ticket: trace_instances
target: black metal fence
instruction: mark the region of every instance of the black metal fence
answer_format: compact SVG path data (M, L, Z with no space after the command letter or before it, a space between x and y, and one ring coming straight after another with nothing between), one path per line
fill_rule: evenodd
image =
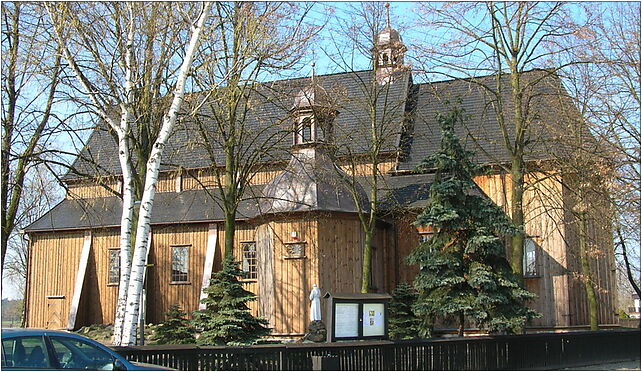
M507 336L492 336L402 341L344 342L321 344L294 344L262 345L247 347L199 347L192 345L167 345L112 348L129 360L156 364L182 370L312 370L313 355L337 361L340 370L497 370L550 369L614 361L640 359L640 329L635 329L587 332L547 333Z

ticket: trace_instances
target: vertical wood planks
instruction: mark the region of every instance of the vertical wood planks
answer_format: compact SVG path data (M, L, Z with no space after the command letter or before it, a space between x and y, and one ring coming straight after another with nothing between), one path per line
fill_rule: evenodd
M266 223L258 227L256 232L257 242L257 278L261 285L257 294L258 296L259 315L268 320L270 328L275 328L275 296L274 257L273 249L274 245L274 240L273 227Z

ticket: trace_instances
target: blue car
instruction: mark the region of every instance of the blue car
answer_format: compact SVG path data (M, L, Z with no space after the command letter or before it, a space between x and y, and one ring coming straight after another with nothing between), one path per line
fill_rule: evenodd
M164 367L154 365L131 362L105 346L97 342L87 338L70 332L38 329L2 329L1 360L1 366L3 370L31 370L35 369L48 370L171 370Z

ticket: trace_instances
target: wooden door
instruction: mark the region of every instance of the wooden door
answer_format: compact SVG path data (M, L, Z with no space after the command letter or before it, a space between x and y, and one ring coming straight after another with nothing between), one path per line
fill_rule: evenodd
M48 297L47 300L47 322L46 329L66 329L66 318L63 312L64 298L56 297Z

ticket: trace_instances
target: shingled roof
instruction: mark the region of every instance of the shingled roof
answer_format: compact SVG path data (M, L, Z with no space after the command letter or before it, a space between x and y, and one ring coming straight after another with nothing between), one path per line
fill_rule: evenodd
M480 84L494 85L496 76L486 76L475 80L459 79L415 85L416 108L411 123L404 133L405 153L398 166L398 170L412 170L424 159L439 149L441 138L440 127L436 119L437 113L445 113L455 105L463 109L466 119L464 123L455 127L455 132L467 149L473 151L477 162L484 164L494 164L511 162L506 150L502 133L493 106L494 99ZM567 102L558 98L565 93L558 78L545 70L534 70L524 74L522 81L527 82L536 78L543 78L540 82L533 86L533 91L529 95L531 99L527 108L530 121L530 136L525 153L525 160L548 160L554 158L553 154L559 149L559 130L551 130L562 125L560 118L565 111L558 106ZM510 93L508 76L504 75L502 79L504 107L504 112L507 118L512 118L513 104ZM514 133L512 125L506 125L511 139Z
M26 228L25 232L79 229L102 227L119 227L122 210L122 201L116 196L88 199L65 199L40 218ZM152 225L165 224L209 222L224 221L224 214L220 205L219 192L215 189L206 191L201 189L177 192L156 193L151 221ZM401 207L422 208L426 205L433 176L429 174L414 174L412 175L386 175L379 184L379 193L382 209L392 211ZM262 198L265 185L254 185L245 190L244 200L240 203L236 217L239 221L253 218L261 214L279 212L267 207L259 208L260 203L273 202L272 198ZM288 208L287 212L314 211L355 211L351 198L337 195L342 201L323 200L314 205L304 205L298 209ZM367 199L368 182L364 180L358 182L366 189L361 191L363 199ZM330 195L327 190L321 194Z
M120 219L122 212L122 200L115 196L85 199L65 199L40 218L26 228L27 232L104 227L113 227L120 226ZM190 223L199 222L222 221L224 215L218 199L218 190L190 190L177 193L157 193L155 199L152 213L151 224ZM253 197L259 195L261 187L251 187L246 193L246 199L240 203L237 213L237 219L241 220L256 216L258 209L258 200Z
M333 123L338 150L358 154L367 151L368 143L358 140L369 133L369 114L365 107L366 92L374 78L372 71L364 71L316 76L316 84L321 86L335 99L334 106L339 112ZM261 84L250 97L249 111L245 123L248 132L262 133L262 138L273 136L279 132L286 133L292 130L292 120L290 111L297 93L309 84L308 77ZM212 162L204 144L204 140L195 122L184 116L177 125L164 153L161 171L178 167L189 169L212 166ZM97 175L116 175L121 173L117 155L117 145L106 124L101 123L95 129L73 166L80 174ZM406 73L384 88L386 93L377 96L377 116L383 121L396 124L395 132L400 130L404 118L410 75ZM274 147L272 152L266 160L286 160L290 157L287 150L291 145L291 135L276 135L281 140ZM391 133L385 140L381 151L392 152L397 151L399 138L397 133ZM216 164L224 164L224 155L212 131L208 140L213 147ZM208 106L204 104L198 114L200 119L207 123L208 117ZM71 172L66 175L66 179L80 178ZM193 94L185 100L198 100L198 94Z

